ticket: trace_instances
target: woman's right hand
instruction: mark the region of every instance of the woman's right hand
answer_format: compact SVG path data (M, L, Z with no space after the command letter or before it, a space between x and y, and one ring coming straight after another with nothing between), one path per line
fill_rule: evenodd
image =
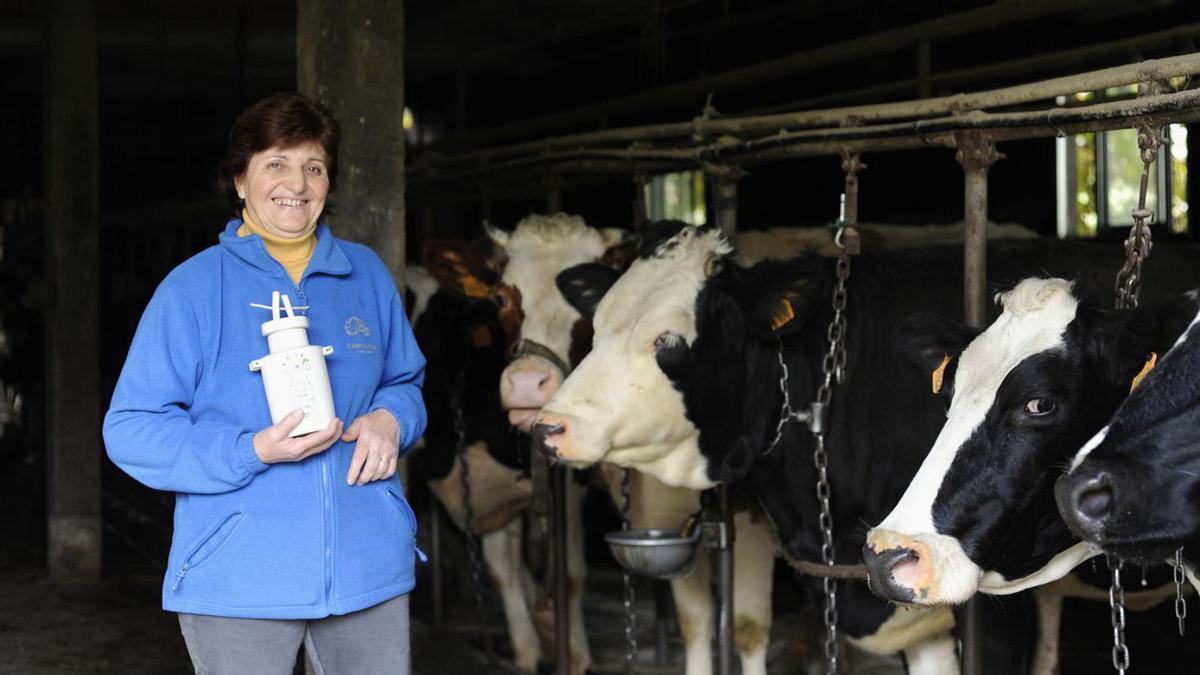
M342 421L335 417L325 429L294 438L288 436L304 419L303 411L295 410L273 425L258 431L253 438L253 447L260 461L266 464L282 462L296 462L324 451L333 445L342 434Z

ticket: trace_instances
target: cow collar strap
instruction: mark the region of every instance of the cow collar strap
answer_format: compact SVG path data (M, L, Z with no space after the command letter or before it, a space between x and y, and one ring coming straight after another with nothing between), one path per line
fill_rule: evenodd
M781 373L779 381L779 387L783 398L774 437L763 454L768 456L775 448L781 440L784 427L789 423L794 421L806 424L810 430L823 429L825 414L825 405L817 401L813 401L807 410L796 410L792 408L789 387L789 370L784 359L781 342L776 350Z
M545 359L560 370L565 378L571 372L571 368L549 348L542 344L528 339L522 339L513 344L511 351L511 357L513 361L525 356L536 356Z

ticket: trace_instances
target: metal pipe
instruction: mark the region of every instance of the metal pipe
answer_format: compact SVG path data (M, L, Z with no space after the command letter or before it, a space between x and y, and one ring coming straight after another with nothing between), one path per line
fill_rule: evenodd
M976 327L982 327L986 312L986 267L988 172L990 166L1003 157L991 141L977 134L960 134L957 139L959 148L956 156L965 173L964 286L964 315L967 323Z
M547 214L553 214L561 212L562 206L561 189L557 175L552 175L546 179L546 196L545 201Z
M433 623L435 628L442 628L444 624L444 604L442 558L443 553L442 538L442 530L444 526L441 505L436 499L431 499L431 575L433 611Z
M570 675L570 651L569 638L570 618L568 608L567 523L566 487L567 471L562 464L554 464L551 468L550 475L551 485L553 534L551 538L553 547L554 595L556 671L557 675Z
M748 141L724 140L702 146L676 148L636 149L588 148L517 158L489 165L489 171L513 177L520 168L543 172L548 164L563 172L569 165L580 163L585 171L596 172L607 161L614 172L648 171L651 164L658 169L694 167L704 162L759 161L870 151L901 150L928 147L956 147L956 137L966 131L987 132L990 140L1001 141L1062 136L1077 133L1125 128L1138 118L1153 126L1200 121L1200 89L1161 94L1157 96L1073 107L993 114L976 111L950 118L920 119L896 123L825 128L776 134ZM413 168L413 184L476 178L481 175L479 167L471 167L437 174Z
M655 579L654 583L655 613L655 665L666 665L670 662L669 639L668 632L673 606L670 582Z
M1164 80L1179 76L1196 75L1200 70L1200 54L1186 54L996 89L919 100L713 119L698 118L684 122L638 126L557 136L458 154L447 154L415 163L413 168L419 171L426 165L478 164L481 160L550 153L565 150L601 146L621 146L640 142L670 140L680 142L698 135L713 139L725 135L749 135L791 130L841 126L851 120L856 124L870 124L915 118L933 118L959 115L965 111L1016 107L1085 91L1125 85L1148 80Z
M965 173L964 290L964 314L967 324L982 328L986 312L986 268L988 171L993 163L1003 157L989 140L977 134L961 134L958 139L959 149L956 156ZM983 675L983 643L981 607L977 598L972 598L962 613L965 617L962 654L963 675Z
M721 545L717 552L718 588L720 607L718 619L718 675L733 675L734 631L734 578L733 543L734 531L729 499L729 489L727 484L721 484L718 490L720 512L723 525L727 534L722 538Z

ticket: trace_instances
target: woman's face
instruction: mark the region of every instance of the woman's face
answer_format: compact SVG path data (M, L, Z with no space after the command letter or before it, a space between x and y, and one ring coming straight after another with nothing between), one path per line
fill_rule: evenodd
M287 148L273 147L255 154L250 158L245 172L234 181L239 195L245 202L250 219L270 234L286 238L294 238L304 236L313 229L324 207L329 187L328 169L324 150L319 143L308 143Z

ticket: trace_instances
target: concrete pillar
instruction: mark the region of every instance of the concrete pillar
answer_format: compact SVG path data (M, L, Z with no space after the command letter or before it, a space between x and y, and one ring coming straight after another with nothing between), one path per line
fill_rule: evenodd
M48 0L45 4L45 95L44 124L45 162L44 188L47 235L47 266L52 292L47 318L47 393L48 567L51 578L58 581L98 581L101 570L100 466L102 447L100 432L98 284L99 280L99 177L97 36L95 0Z
M340 237L370 245L391 269L397 284L402 286L405 257L404 162L404 16L402 0L297 0L297 39L298 87L301 92L328 106L342 125L338 186L331 199L336 211L329 219L331 228Z

